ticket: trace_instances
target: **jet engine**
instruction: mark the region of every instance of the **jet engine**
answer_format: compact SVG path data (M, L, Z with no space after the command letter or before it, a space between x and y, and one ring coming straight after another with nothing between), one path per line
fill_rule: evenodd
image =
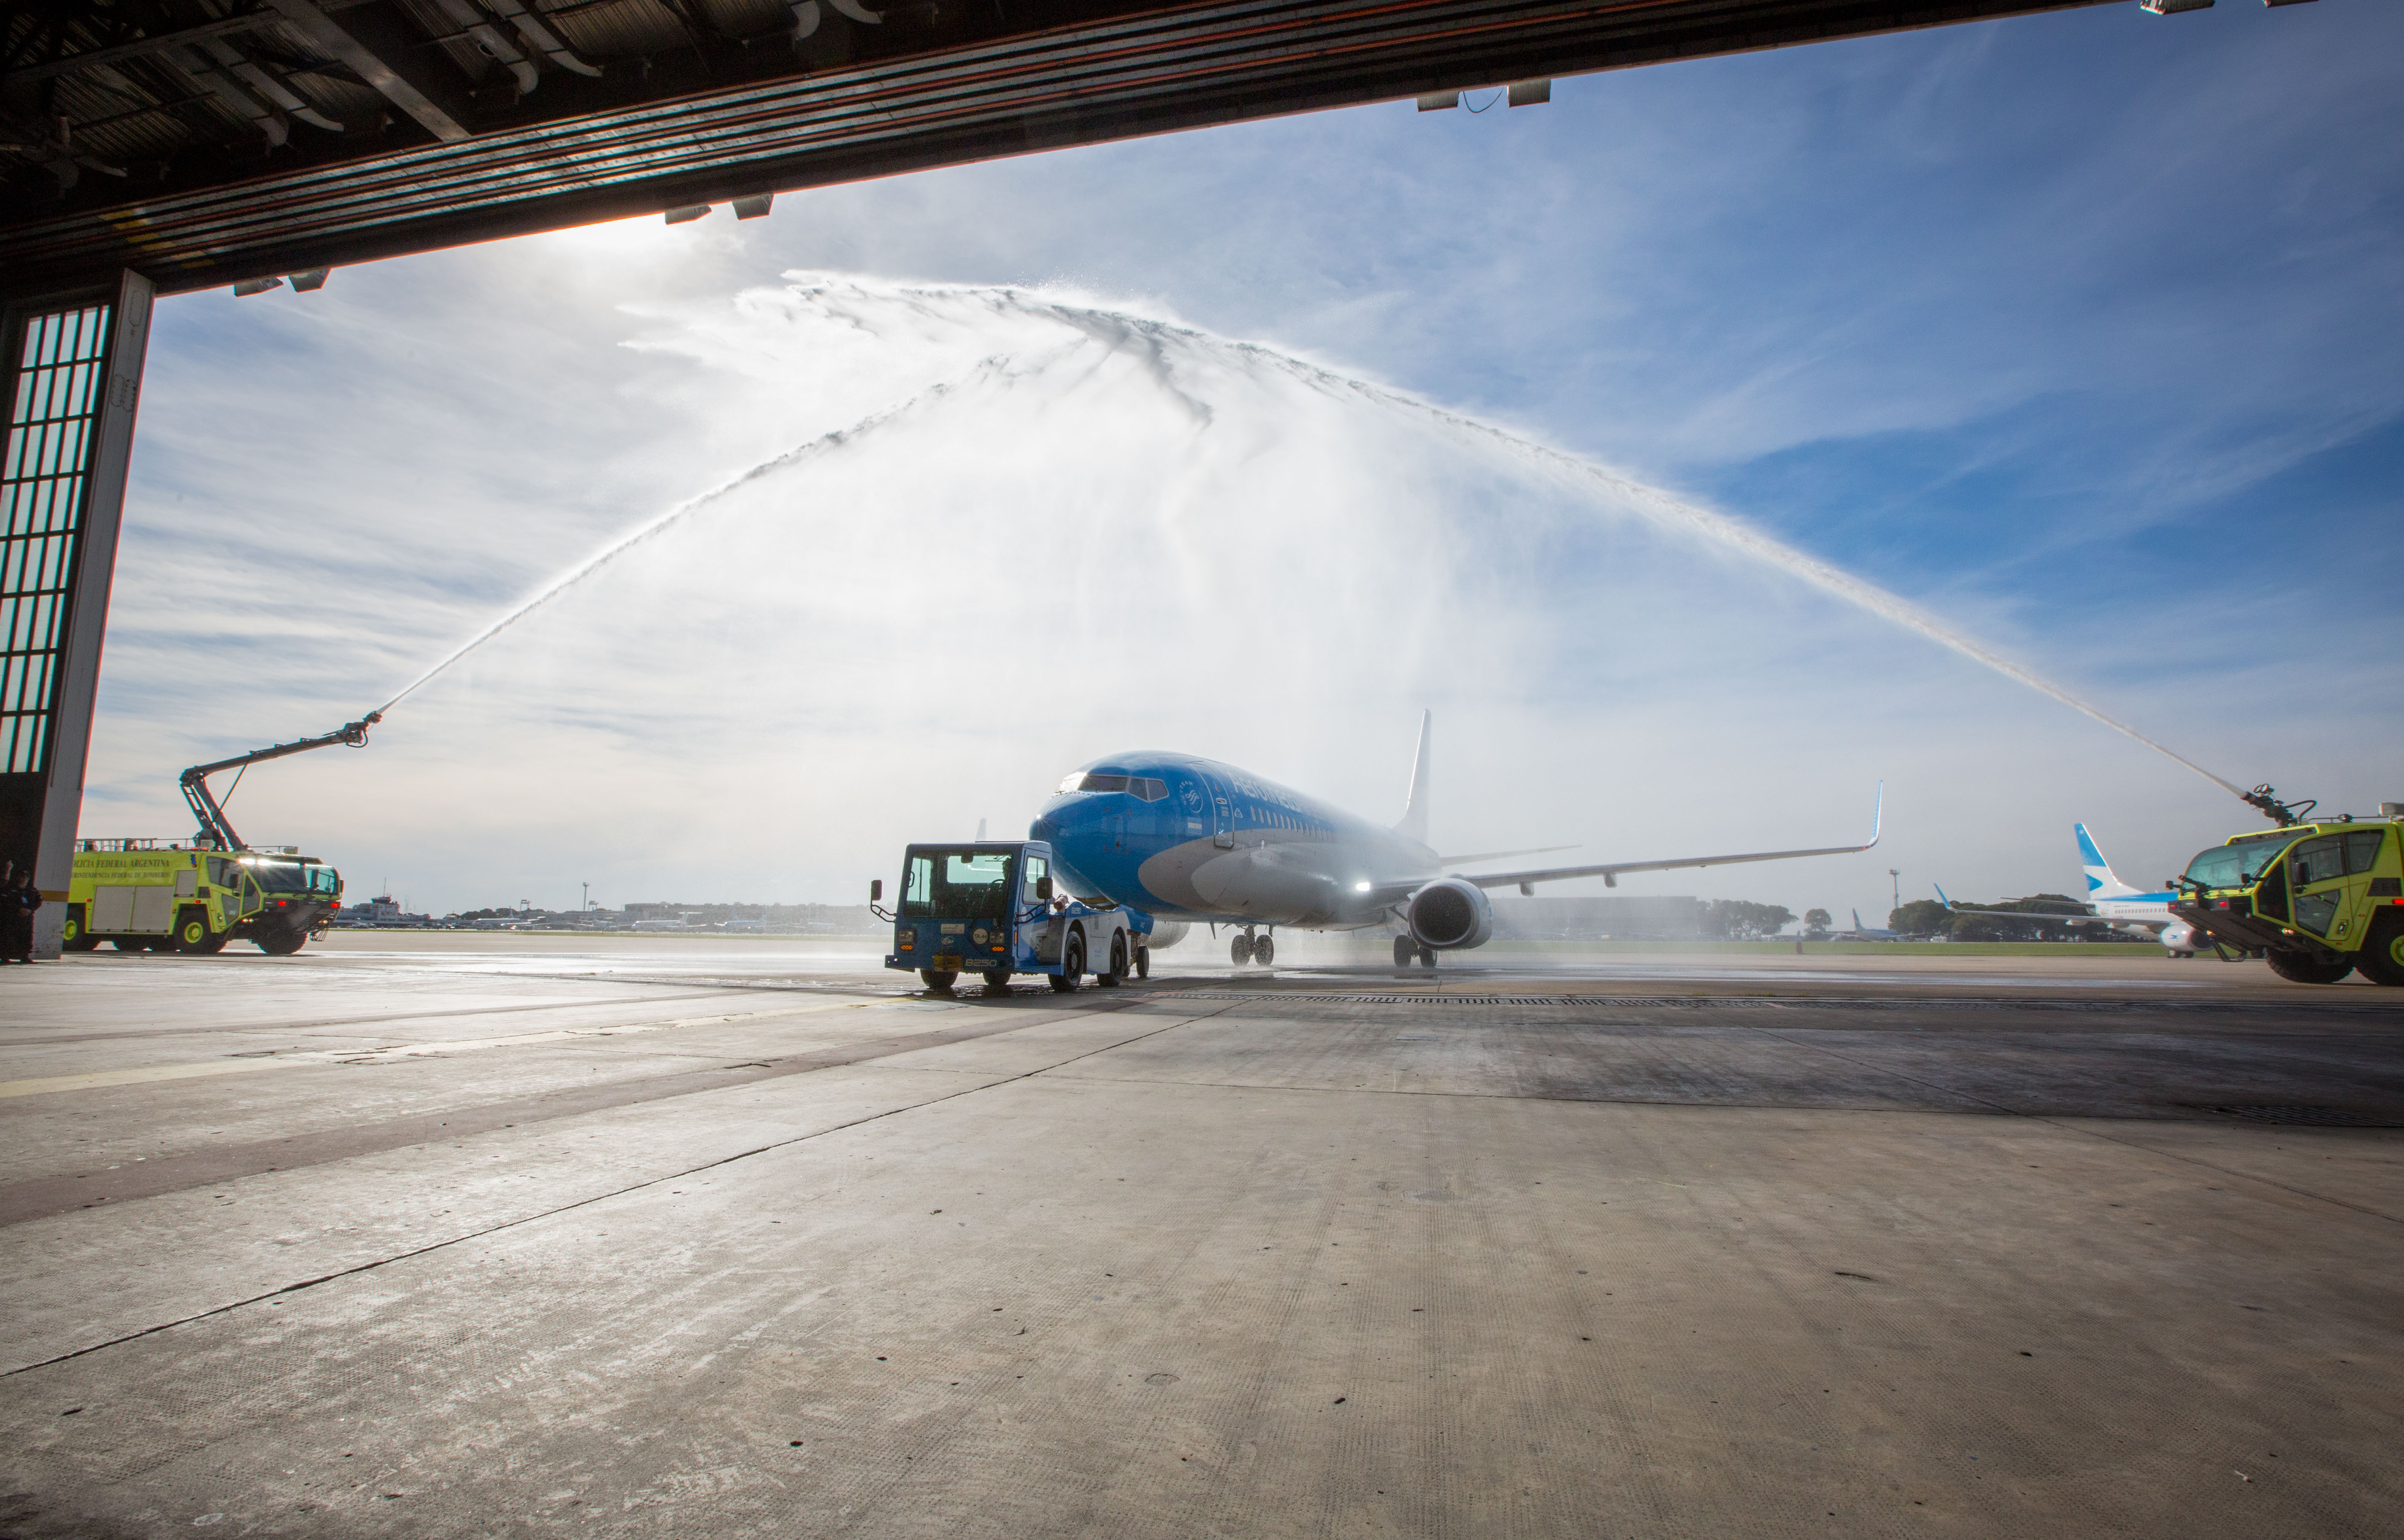
M2159 939L2167 951L2174 955L2193 956L2201 944L2207 947L2212 943L2209 936L2200 936L2193 927L2182 922L2172 924L2159 933Z
M1405 915L1411 936L1419 945L1434 950L1470 949L1483 944L1492 936L1492 911L1485 893L1475 885L1455 877L1433 881L1416 891L1407 901Z
M1148 950L1164 950L1179 944L1185 936L1190 927L1186 923L1157 922L1146 943Z

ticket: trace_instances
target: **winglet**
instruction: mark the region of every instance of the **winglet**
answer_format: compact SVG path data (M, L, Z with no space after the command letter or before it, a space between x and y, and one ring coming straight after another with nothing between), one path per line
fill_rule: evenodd
M1428 841L1432 716L1432 708L1424 709L1405 811L1392 829L1397 835L1423 845Z
M1941 903L1950 909L1954 907L1952 901L1944 894L1940 884L1932 884Z
M1882 825L1883 779L1878 783L1874 806L1873 829L1869 841L1862 849L1866 851L1876 846L1880 840Z

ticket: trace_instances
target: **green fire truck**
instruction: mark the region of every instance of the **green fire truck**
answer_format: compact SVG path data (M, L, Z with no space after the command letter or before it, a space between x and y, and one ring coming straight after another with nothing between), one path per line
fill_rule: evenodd
M2301 983L2334 984L2356 971L2379 985L2404 986L2404 804L2385 803L2378 819L2346 817L2291 823L2272 830L2237 836L2198 853L2181 877L2172 879L2171 912L2225 949L2263 958L2279 977Z
M320 934L341 901L342 881L337 869L290 848L228 851L146 839L88 839L77 842L62 936L65 950L91 950L105 940L119 950L215 953L235 939L250 940L262 951L280 956L299 951L313 934Z

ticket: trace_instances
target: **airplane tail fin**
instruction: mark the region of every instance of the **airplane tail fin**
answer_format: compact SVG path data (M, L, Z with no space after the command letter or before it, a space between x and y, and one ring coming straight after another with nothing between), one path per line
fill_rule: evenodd
M1405 811L1392 829L1397 835L1423 845L1428 842L1428 823L1432 709L1424 709Z
M2139 891L2118 879L2084 824L2075 825L2088 899L2131 895Z
M1857 933L1862 932L1864 928L1859 915L1858 909L1854 908L1851 911L1853 923L1853 930Z

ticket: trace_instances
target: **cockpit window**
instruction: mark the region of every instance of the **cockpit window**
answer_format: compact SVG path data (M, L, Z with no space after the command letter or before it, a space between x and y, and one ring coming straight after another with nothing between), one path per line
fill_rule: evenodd
M1139 777L1121 774L1076 771L1064 778L1056 789L1059 794L1085 793L1126 793L1148 802L1165 800L1168 794L1166 783L1158 778Z

